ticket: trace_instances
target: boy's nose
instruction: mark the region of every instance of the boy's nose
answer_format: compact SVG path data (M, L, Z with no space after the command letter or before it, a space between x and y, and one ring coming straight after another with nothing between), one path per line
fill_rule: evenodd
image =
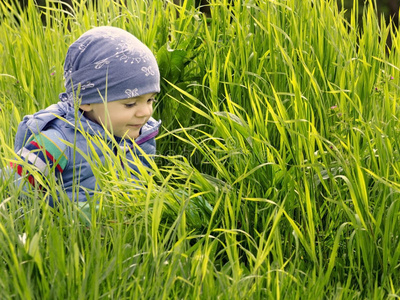
M145 104L140 105L137 107L136 114L135 112L136 117L147 117L151 115L152 113L152 107L147 103Z

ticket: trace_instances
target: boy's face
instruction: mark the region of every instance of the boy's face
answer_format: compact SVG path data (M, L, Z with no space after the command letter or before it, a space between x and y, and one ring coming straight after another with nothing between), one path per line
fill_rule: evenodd
M105 127L117 137L128 137L134 139L136 139L139 135L140 130L145 123L149 120L153 112L154 93L151 93L132 98L109 102L110 103L102 103L84 104L79 107L84 111L85 116L91 120Z

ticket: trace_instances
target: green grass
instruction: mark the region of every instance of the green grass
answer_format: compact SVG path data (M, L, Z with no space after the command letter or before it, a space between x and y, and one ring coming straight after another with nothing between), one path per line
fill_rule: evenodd
M397 30L379 20L372 1L361 15L356 5L347 20L334 1L211 0L211 18L200 13L189 0L177 7L172 1L141 1L101 1L96 7L85 1L76 1L69 11L62 11L57 1L49 1L39 9L31 0L26 10L0 2L0 166L6 166L14 157L12 150L15 132L22 117L56 102L63 89L62 67L67 48L78 36L93 26L112 25L126 29L145 42L157 55L163 82L154 117L163 119L163 129L157 140L158 150L152 175L139 177L145 184L139 188L130 178L129 172L114 163L122 158L108 152L105 164L92 164L100 187L88 207L80 208L70 201L52 179L47 180L48 194L61 196L58 209L50 209L42 199L47 196L35 190L24 192L4 180L0 186L0 288L3 299L182 299L396 299L400 297L400 155L399 150L400 38ZM385 42L390 35L393 48L387 49ZM87 216L81 212L85 209L92 213Z

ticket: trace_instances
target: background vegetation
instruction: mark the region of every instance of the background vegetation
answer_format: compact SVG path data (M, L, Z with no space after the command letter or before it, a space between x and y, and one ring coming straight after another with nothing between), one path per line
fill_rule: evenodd
M398 26L398 16L400 3L396 0L378 0L380 1L376 1L377 6L376 8L378 15L383 15L388 22L391 17L394 21ZM346 9L351 9L355 4L353 0L343 0L345 1L338 0L338 5L345 8ZM367 2L361 0L357 0L359 1L356 1L358 6L362 8Z
M376 9L379 15L383 14L388 22L390 18L393 18L396 24L398 25L398 16L400 4L398 0L378 0ZM365 0L336 0L339 7L349 11L352 9L355 4L362 8L365 4ZM209 13L209 8L207 7L210 1L206 0L195 0L195 5L203 12ZM12 1L18 1L21 6L25 7L29 0L9 0ZM36 0L37 5L45 5L46 1L44 0ZM72 0L63 0L61 1L70 5L72 4ZM183 0L173 0L175 4L183 3ZM350 16L349 12L346 16ZM94 0L93 3L98 1Z
M400 298L400 239L399 89L400 75L398 50L400 46L398 31L377 16L375 2L369 1L363 10L356 5L347 18L334 1L211 0L209 18L196 8L193 1L185 1L179 6L170 1L101 1L97 4L77 0L66 10L53 0L38 8L31 0L24 10L16 4L0 3L0 163L3 168L15 159L12 150L16 127L23 117L56 102L63 89L62 66L67 48L78 36L93 26L112 25L126 29L142 40L156 53L163 79L163 90L159 97L155 117L163 120L163 129L158 139L158 153L152 174L143 173L140 188L117 162L124 158L109 152L104 163L93 160L92 166L100 187L87 207L79 207L69 200L52 178L43 179L46 190L22 191L5 178L0 186L0 291L3 299L97 299L108 298L281 299L375 299ZM60 195L60 205L55 209L48 208L45 201L49 195ZM388 49L386 42L389 36L393 44Z

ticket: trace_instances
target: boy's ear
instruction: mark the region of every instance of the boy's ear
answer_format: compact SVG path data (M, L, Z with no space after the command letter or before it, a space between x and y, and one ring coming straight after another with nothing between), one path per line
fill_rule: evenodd
M92 110L92 108L91 104L82 104L81 106L80 104L80 109L86 112L88 112Z

